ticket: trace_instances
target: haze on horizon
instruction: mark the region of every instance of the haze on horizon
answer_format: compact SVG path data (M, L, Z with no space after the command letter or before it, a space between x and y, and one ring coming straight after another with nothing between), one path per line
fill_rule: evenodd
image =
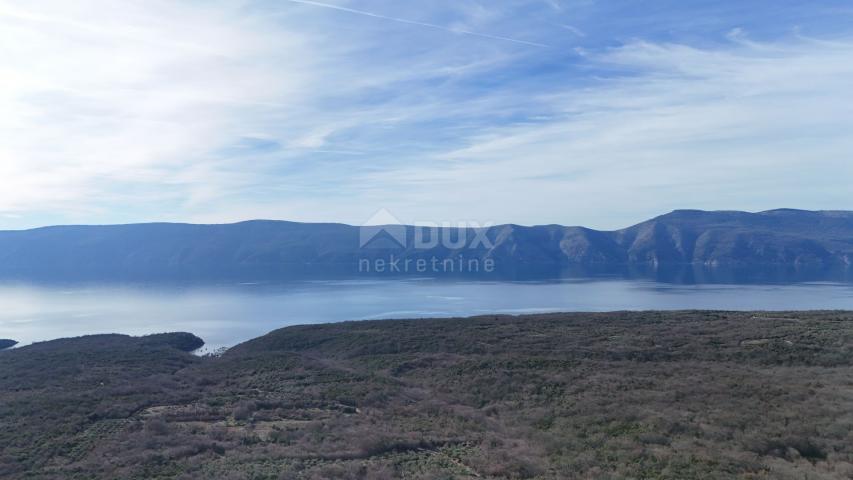
M853 209L853 135L853 9L847 1L658 1L643 5L629 1L559 0L394 2L389 0L174 1L38 0L0 0L0 230L68 223L91 224L166 221L220 223L256 218L361 223L384 207L406 223L470 220L482 223L565 224L604 229L620 228L675 209L688 208L761 211L781 207L809 209Z

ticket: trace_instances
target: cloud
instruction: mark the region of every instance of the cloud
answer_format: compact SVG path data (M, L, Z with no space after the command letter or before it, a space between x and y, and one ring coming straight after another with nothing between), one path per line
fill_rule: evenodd
M419 42L417 32L403 32L413 43L389 44L382 26L328 36L325 23L332 21L323 9L280 9L280 4L249 4L239 1L201 2L129 1L120 6L104 1L63 2L44 0L17 7L0 3L0 36L5 48L0 55L0 172L10 181L0 193L0 211L20 214L36 225L39 218L58 215L68 221L125 221L150 218L194 219L240 203L257 216L299 216L307 213L288 206L272 209L270 205L302 205L304 195L327 196L355 174L399 160L402 145L416 143L432 149L409 125L443 122L461 108L458 99L471 93L452 84L489 73L513 60L515 52L492 42L468 43L459 51L456 36ZM462 31L523 50L526 42ZM247 139L265 138L266 148L247 148ZM352 159L371 152L371 163Z
M544 48L549 46L544 44L502 36L470 31L463 28L455 28L447 27L431 23L411 20L383 15L361 10L354 9L310 0L284 0L289 2L335 10L390 21L417 26L440 30L453 33L495 40L512 42L525 45Z
M843 59L853 56L853 43L841 41L831 43L794 40L775 43L737 43L724 48L705 49L676 44L637 42L606 51L592 59L599 68L614 74L594 85L545 93L551 106L549 121L517 125L505 125L481 130L464 145L404 169L373 173L370 183L405 185L414 211L442 210L448 216L461 205L473 215L493 219L499 209L501 222L515 217L543 223L568 216L586 224L612 228L678 207L738 209L760 209L794 205L806 208L852 208L847 179L853 175L849 154L853 149L853 139L846 132L853 130L853 94L847 86L853 81L853 67ZM438 185L448 186L437 206L430 192ZM609 212L606 219L599 218L600 211Z
M305 39L292 32L272 29L261 21L247 17L242 25L234 25L228 10L192 8L169 2L127 2L120 10L102 2L28 2L26 13L2 5L0 19L4 47L0 64L0 106L4 114L0 122L0 163L9 183L0 192L0 210L13 211L78 209L85 211L99 208L113 196L125 196L126 189L170 195L187 172L209 159L209 153L237 137L257 118L270 110L295 105L311 79L310 61L301 54ZM272 61L262 63L252 61L260 55Z
M563 29L568 31L574 35L578 37L585 37L587 36L585 32L584 32L578 28L570 25L560 24L558 26Z
M130 0L118 4L104 0L0 2L0 179L0 229L54 223L100 223L157 220L218 222L260 217L359 223L381 207L412 221L555 222L615 227L676 207L760 209L786 205L807 208L853 208L848 186L851 119L851 34L821 35L807 22L800 32L771 35L749 18L715 17L715 37L661 38L659 25L644 16L625 31L618 15L596 2L442 0L417 4L377 0L343 2L222 0L209 2ZM674 12L662 21L681 26L691 12ZM607 36L615 24L626 41Z

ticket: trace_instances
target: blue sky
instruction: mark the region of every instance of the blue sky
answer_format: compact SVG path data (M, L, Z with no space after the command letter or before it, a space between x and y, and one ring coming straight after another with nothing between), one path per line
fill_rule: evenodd
M383 208L405 222L556 223L618 228L676 208L763 210L772 208L853 209L853 8L848 1L608 1L584 0L430 1L344 0L210 1L0 0L0 228L21 228L60 223L118 223L148 221L227 222L255 218L361 223Z

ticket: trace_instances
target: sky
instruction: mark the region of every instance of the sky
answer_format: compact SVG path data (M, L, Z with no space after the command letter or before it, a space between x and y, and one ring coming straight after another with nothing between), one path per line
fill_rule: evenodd
M122 0L0 0L0 230L59 224L97 224L159 221L219 223L259 218L361 224L383 209L404 223L563 224L615 230L678 208L757 211L776 208L853 209L853 4L845 1L733 0L429 0Z

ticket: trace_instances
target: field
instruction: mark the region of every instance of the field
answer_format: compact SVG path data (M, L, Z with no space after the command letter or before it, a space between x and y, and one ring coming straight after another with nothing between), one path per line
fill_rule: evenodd
M218 357L198 357L188 353L199 341L186 333L134 338L110 335L53 341L0 352L0 478L35 478L412 479L561 478L712 479L853 479L853 312L714 312L710 311L589 313L358 322L285 328L235 347Z

